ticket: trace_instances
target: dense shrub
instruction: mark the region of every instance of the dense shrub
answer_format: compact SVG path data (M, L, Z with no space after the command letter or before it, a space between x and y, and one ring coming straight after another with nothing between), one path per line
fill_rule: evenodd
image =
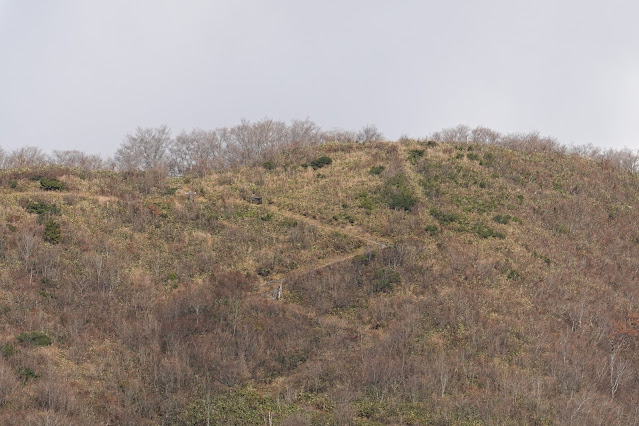
M494 230L488 226L483 224L475 224L471 229L475 234L482 238L492 238L503 239L505 238L505 234L498 232Z
M61 232L60 225L56 222L50 219L45 225L44 236L44 240L52 244L57 244L60 240L61 236Z
M409 160L412 164L416 164L419 158L423 157L425 153L425 150L421 149L415 149L409 151Z
M381 165L376 165L378 166L372 166L369 170L369 174L374 175L379 175L385 170L385 166Z
M434 236L438 234L440 231L439 227L436 225L427 225L424 229L430 236Z
M273 170L277 167L276 166L274 162L269 160L263 163L262 164L263 168L267 170Z
M35 213L41 216L44 216L58 214L59 211L57 205L53 204L49 204L45 202L28 201L25 207L26 211L30 213Z
M512 216L510 215L497 215L493 217L493 221L497 222L498 223L506 225L509 224L512 219Z
M406 180L405 176L400 174L387 180L385 183L382 194L387 204L391 209L398 210L410 211L417 202L417 198L413 193Z
M430 215L432 216L442 224L446 224L456 222L461 222L463 217L459 214L454 212L447 213L434 208L430 210Z
M32 331L30 332L25 332L18 334L16 338L17 338L18 342L23 343L27 343L36 346L47 346L52 344L52 340L49 336L42 332L38 331Z
M310 166L315 170L329 165L332 164L332 160L330 157L326 156L322 156L318 158L312 161L311 160Z
M480 159L479 155L478 155L474 153L468 153L466 156L467 159L474 161L479 161Z
M40 374L36 373L32 368L28 367L18 367L16 371L18 378L19 378L25 383L30 380L34 380L39 378Z
M388 268L384 268L377 271L374 276L371 289L373 293L388 293L393 292L394 286L401 283L401 277L398 272Z
M65 187L64 183L58 180L59 179L41 177L43 178L40 178L40 184L43 190L50 191L54 190L57 191L64 189Z

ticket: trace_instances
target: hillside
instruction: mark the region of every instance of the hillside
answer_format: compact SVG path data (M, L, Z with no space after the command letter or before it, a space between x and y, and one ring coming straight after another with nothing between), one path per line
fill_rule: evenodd
M263 164L225 169L200 176L169 177L157 172L84 171L57 167L5 170L0 173L0 424L191 424L375 425L384 424L635 424L639 422L639 176L608 163L554 151L513 150L495 145L404 141L396 143L344 143L292 148Z

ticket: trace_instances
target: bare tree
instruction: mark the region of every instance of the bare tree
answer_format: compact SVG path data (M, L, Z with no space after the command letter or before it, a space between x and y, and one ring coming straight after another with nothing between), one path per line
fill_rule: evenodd
M321 143L322 133L321 128L308 118L304 120L293 120L289 128L289 142L293 144L310 145L315 145Z
M177 136L170 148L170 162L171 168L174 173L181 174L192 172L202 173L213 168L216 161L221 152L221 142L216 131L207 131L199 129L195 129L188 133L183 132Z
M374 124L368 124L363 126L357 134L357 141L365 143L368 142L380 141L383 140L384 136L377 128Z
M263 159L270 155L272 155L288 144L289 138L288 128L285 123L269 119L265 119L256 123L252 123L247 120L243 120L240 124L229 129L219 129L218 134L223 142L225 149L225 157L228 162L234 164L243 164Z
M431 139L438 141L447 143L460 142L469 142L471 135L471 128L465 125L461 124L459 126L444 129L431 135Z
M4 168L6 156L6 154L5 150L1 147L0 148L0 169Z
M126 135L125 140L115 154L115 160L121 170L145 170L161 168L166 165L167 150L172 142L171 131L167 126L163 125L156 128L144 128L138 127L135 133Z
M63 150L65 151L53 150L53 161L57 164L68 167L86 169L91 170L95 170L104 168L103 160L97 155L89 155L77 150Z
M478 126L470 132L470 141L475 143L494 144L498 142L501 136L499 132L493 130L482 126Z
M552 151L561 152L567 150L559 144L556 139L545 136L541 136L539 132L535 131L534 132L522 133L512 133L504 136L499 140L499 144L513 150L528 152Z
M19 148L10 153L5 159L6 167L11 168L36 166L40 166L48 163L48 158L40 148L31 146Z
M339 129L336 129L328 131L322 133L321 138L322 142L333 142L344 143L353 142L357 140L357 135L355 132Z

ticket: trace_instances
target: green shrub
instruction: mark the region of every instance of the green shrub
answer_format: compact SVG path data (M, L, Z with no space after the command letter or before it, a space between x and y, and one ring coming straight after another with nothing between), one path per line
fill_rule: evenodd
M479 161L480 158L479 155L478 155L474 153L468 153L466 156L467 159L475 161Z
M377 256L377 252L375 251L371 251L366 253L354 256L352 260L352 263L357 266L366 266L372 262Z
M14 346L12 344L6 343L8 344L0 345L0 351L4 357L8 359L9 358L13 355L14 355L16 351Z
M21 333L16 337L19 343L27 343L36 346L47 346L52 344L52 339L46 334L39 331L33 331Z
M434 208L430 210L430 215L443 224L447 224L457 222L461 222L463 217L459 214L454 212L447 213Z
M419 159L420 158L424 156L425 152L425 150L414 149L409 151L409 160L412 164L416 164Z
M272 161L267 161L262 164L262 166L267 170L274 170L276 167L275 163Z
M486 225L482 224L475 224L470 230L480 237L485 239L490 238L505 239L505 234L496 231Z
M44 236L45 241L52 244L56 244L60 241L61 237L61 229L59 224L53 220L49 220L45 225Z
M29 380L34 380L39 378L40 374L36 373L34 370L29 367L18 367L16 371L17 372L17 376L25 383Z
M399 210L410 211L417 202L417 198L413 194L406 181L406 177L403 175L398 175L386 181L383 190L383 196L388 206L392 209Z
M401 283L401 277L398 272L388 268L384 268L377 271L374 276L371 289L373 293L389 293L393 291L395 285Z
M376 165L378 166L372 166L369 170L369 174L374 175L379 175L385 170L385 166L381 165Z
M326 156L322 156L314 160L310 163L310 166L315 170L329 165L332 164L332 160L330 157Z
M424 229L430 236L434 236L438 234L440 231L439 227L436 225L427 225Z
M256 272L258 276L266 277L270 275L271 274L271 270L269 268L263 267L259 267Z
M488 152L490 153L486 153L483 155L483 159L480 161L480 165L486 166L490 166L492 165L494 161L494 157L493 153Z
M17 179L13 179L9 180L9 187L12 189L16 189L18 185L18 183Z
M497 224L498 223L506 225L509 224L512 219L512 216L508 215L497 215L493 217L493 222L494 220Z
M35 213L41 216L57 214L59 213L58 207L54 204L49 204L45 202L28 201L25 207L26 211L30 213Z
M54 191L59 191L65 188L65 184L57 179L41 177L43 178L40 178L40 184L42 188L43 189L47 191L56 190Z
M359 207L365 209L367 214L371 213L375 206L375 201L368 193L364 191L358 195L359 201Z

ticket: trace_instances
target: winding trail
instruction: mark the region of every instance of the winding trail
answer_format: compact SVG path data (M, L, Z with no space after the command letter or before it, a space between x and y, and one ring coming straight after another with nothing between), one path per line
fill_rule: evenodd
M345 235L365 243L363 246L349 253L338 255L324 259L315 263L308 264L280 276L275 276L274 279L260 283L259 290L260 294L277 299L281 298L281 293L283 289L283 284L286 279L329 267L339 263L349 261L356 257L377 249L383 249L392 244L390 240L380 237L371 235L358 228L352 227L344 228L330 225L316 219L310 218L301 214L286 210L273 204L261 204L263 208L274 214L304 223L330 233L337 233ZM247 203L244 199L240 201Z

